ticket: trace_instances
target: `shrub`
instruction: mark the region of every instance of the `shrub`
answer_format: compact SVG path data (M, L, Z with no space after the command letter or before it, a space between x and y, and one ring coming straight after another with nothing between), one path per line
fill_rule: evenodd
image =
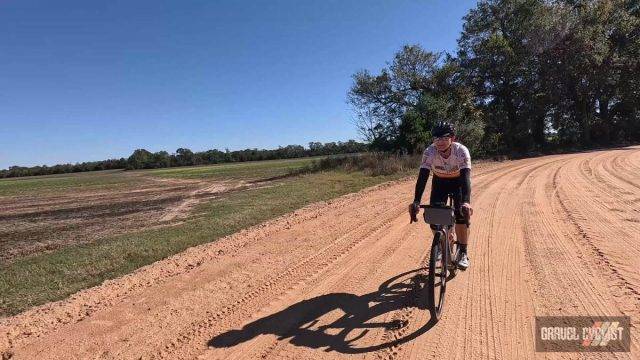
M332 170L338 170L350 172L355 171L361 171L366 174L372 176L389 175L412 171L418 168L420 160L420 156L399 155L374 152L376 153L366 153L351 155L333 156L314 161L308 166L302 169L297 170L295 174L304 173L308 173Z

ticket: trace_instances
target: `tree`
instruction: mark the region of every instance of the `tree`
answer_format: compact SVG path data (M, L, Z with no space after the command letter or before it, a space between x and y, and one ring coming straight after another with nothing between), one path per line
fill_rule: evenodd
M152 153L144 149L136 149L133 153L127 160L127 169L141 169L146 168L152 159Z
M148 167L153 168L159 168L170 167L171 165L171 158L168 152L164 151L158 151L160 152L153 153L149 162Z
M373 76L365 70L354 75L354 84L349 93L349 100L356 110L359 118L358 126L361 133L369 141L374 149L414 153L421 151L430 140L430 129L436 121L446 119L454 122L460 131L460 136L476 148L483 133L480 113L475 106L472 89L462 81L459 64L451 57L424 51L418 45L404 47L397 54L388 69L383 69L381 75Z
M176 157L177 165L180 166L185 166L194 165L194 154L190 149L186 148L178 148L176 151Z
M638 60L638 2L622 0L575 1L511 0L491 0L480 2L465 18L464 30L459 41L458 57L468 83L474 90L477 104L485 114L486 131L484 143L488 144L490 139L497 139L495 153L520 153L544 148L553 143L562 147L578 145L590 146L594 143L609 144L615 137L624 137L623 129L635 129L638 105L637 96Z
M494 139L498 139L491 149L487 149L489 153L525 152L534 148L536 144L544 146L547 116L545 116L546 100L541 82L542 67L540 55L553 40L551 30L555 24L549 16L550 10L543 0L497 0L479 2L476 8L471 10L466 17L459 43L458 57L467 82L474 90L476 97L476 103L485 114L484 121L486 125L485 144L492 144Z
M363 70L353 75L354 82L348 94L348 101L356 112L358 130L367 141L371 142L373 147L383 150L391 150L397 147L402 119L408 111L417 105L423 92L431 88L431 80L433 75L437 70L441 54L427 52L417 45L406 45L395 56L393 61L377 75L370 74L367 70Z

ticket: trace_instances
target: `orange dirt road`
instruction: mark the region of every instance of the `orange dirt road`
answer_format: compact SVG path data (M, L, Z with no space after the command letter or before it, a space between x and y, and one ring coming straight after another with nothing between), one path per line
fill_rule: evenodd
M66 300L42 306L0 321L0 352L4 359L252 359L268 358L311 359L329 358L430 359L623 358L640 358L640 147L552 156L478 165L473 169L473 214L470 251L471 267L448 283L444 317L433 327L415 284L424 276L430 236L426 223L410 224L406 210L413 196L413 178L364 190L326 203L316 204L272 221L147 266L134 273L78 293ZM538 315L628 315L632 318L631 353L536 353L534 347L534 317Z

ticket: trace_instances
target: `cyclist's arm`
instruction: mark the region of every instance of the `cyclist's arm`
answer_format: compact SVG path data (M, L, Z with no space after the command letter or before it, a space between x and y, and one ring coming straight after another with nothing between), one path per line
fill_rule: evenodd
M469 203L470 205L471 185L471 181L470 168L464 168L460 170L462 194L462 202L465 203Z
M430 172L430 170L426 168L420 168L419 175L416 183L414 197L414 203L420 203L423 193L425 189Z

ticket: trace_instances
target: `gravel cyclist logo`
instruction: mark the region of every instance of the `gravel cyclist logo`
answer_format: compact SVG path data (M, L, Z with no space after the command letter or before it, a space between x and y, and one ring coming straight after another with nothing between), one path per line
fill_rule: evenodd
M612 340L622 339L623 328L619 326L619 321L607 321L603 322L597 320L591 328L583 328L583 339L582 346L605 346Z
M630 317L536 317L536 351L545 352L594 352L598 351L613 352L630 352Z

